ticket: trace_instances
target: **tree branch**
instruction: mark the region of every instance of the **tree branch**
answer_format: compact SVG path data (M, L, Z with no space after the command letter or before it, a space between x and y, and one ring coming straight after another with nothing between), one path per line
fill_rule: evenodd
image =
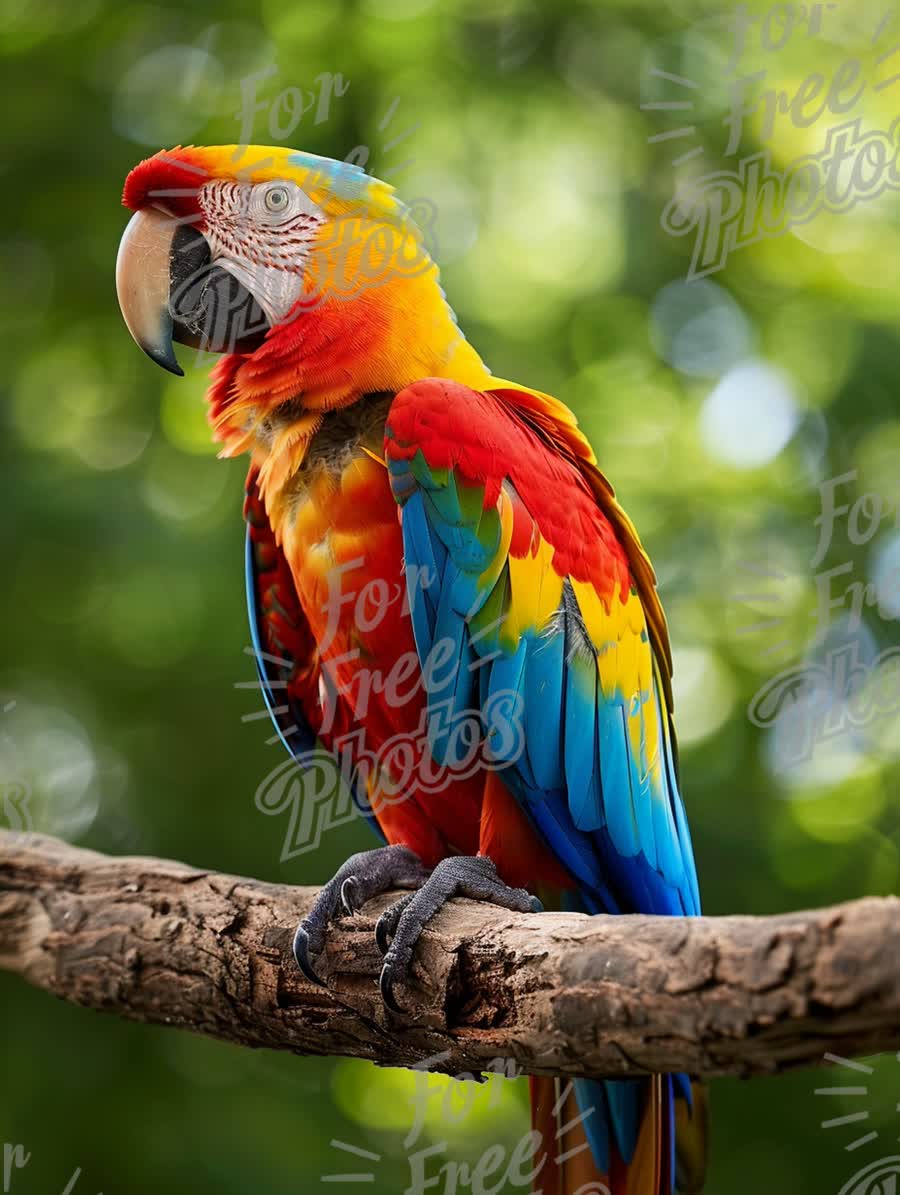
M0 966L68 1001L140 1021L177 1026L247 1046L366 1058L381 1063L471 1074L504 1059L533 1074L606 1076L677 1070L705 1076L766 1074L819 1062L826 1051L852 1056L900 1048L900 900L872 898L821 910L760 918L594 917L557 913L527 916L457 899L435 919L416 952L415 986L400 990L410 1015L393 1018L382 1006L375 983L381 962L373 937L374 919L392 897L381 898L335 928L319 966L330 982L327 992L304 981L289 953L293 930L316 896L316 889L267 884L150 858L111 858L46 837L0 832Z

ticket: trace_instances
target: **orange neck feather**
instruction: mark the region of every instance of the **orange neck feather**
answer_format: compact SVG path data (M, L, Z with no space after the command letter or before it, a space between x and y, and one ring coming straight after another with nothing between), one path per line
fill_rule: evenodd
M367 393L395 393L410 383L428 377L447 377L481 389L489 383L491 375L462 333L440 287L438 268L423 251L412 267L398 258L402 246L396 246L381 276L359 270L358 252L336 261L334 245L319 249L319 269L325 269L325 282L317 282L307 273L304 296L284 323L275 327L259 350L248 356L228 355L216 365L208 395L210 421L227 457L249 452L260 471L260 484L267 506L302 463L308 446L327 411L351 405ZM338 278L365 279L341 288ZM358 236L353 244L366 246L365 236Z

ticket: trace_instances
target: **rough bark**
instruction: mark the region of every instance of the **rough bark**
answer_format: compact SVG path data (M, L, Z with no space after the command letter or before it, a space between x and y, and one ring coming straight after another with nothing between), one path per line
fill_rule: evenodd
M502 1059L531 1074L606 1076L677 1070L699 1075L758 1075L819 1063L826 1052L858 1056L900 1047L900 899L872 899L782 916L675 919L639 916L610 918L556 913L521 915L459 899L437 917L416 951L415 985L398 989L409 1016L388 1015L375 987L381 961L373 937L374 919L392 898L381 898L335 928L320 966L328 991L303 980L289 952L293 930L317 891L263 883L151 858L110 858L45 837L0 832L0 966L67 1001L140 1021L177 1026L247 1046L367 1058L384 1065L423 1066L453 1074L477 1072Z

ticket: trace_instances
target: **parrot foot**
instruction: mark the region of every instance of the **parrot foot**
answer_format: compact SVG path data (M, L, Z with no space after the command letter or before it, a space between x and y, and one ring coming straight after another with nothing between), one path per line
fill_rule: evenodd
M382 998L387 1007L398 1013L404 1012L394 994L394 985L399 981L408 981L413 954L417 943L426 925L450 899L456 896L493 903L507 909L522 912L539 912L544 910L539 900L524 889L513 889L502 882L491 859L487 857L450 856L438 864L426 882L385 911L376 925L376 940L385 957L379 982Z
M321 952L324 947L327 928L332 921L354 913L369 899L393 888L419 888L428 880L429 872L412 850L402 845L393 845L355 854L345 862L330 882L322 888L309 914L299 924L293 940L293 953L298 966L307 980L320 986L326 986L314 969L310 960Z

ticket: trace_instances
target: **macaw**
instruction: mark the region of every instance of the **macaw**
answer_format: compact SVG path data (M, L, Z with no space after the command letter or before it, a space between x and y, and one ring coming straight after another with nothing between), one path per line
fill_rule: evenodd
M458 327L423 232L390 187L355 166L282 147L178 147L141 161L127 176L122 201L133 213L120 244L116 273L121 312L137 344L162 367L181 375L172 342L220 353L208 392L209 420L225 457L248 453L246 574L251 627L266 701L288 750L302 763L323 747L341 756L342 774L385 845L353 856L324 888L294 937L296 963L312 983L330 923L384 890L409 890L377 922L383 1002L396 1013L421 930L450 897L460 895L528 913L549 903L589 913L697 915L700 907L693 851L681 795L672 711L671 653L651 563L570 410L551 395L494 377ZM554 1079L531 1079L532 1117L543 1143L538 1180L545 1195L607 1190L616 1195L659 1195L703 1188L706 1101L684 1075L578 1083L564 1100Z

